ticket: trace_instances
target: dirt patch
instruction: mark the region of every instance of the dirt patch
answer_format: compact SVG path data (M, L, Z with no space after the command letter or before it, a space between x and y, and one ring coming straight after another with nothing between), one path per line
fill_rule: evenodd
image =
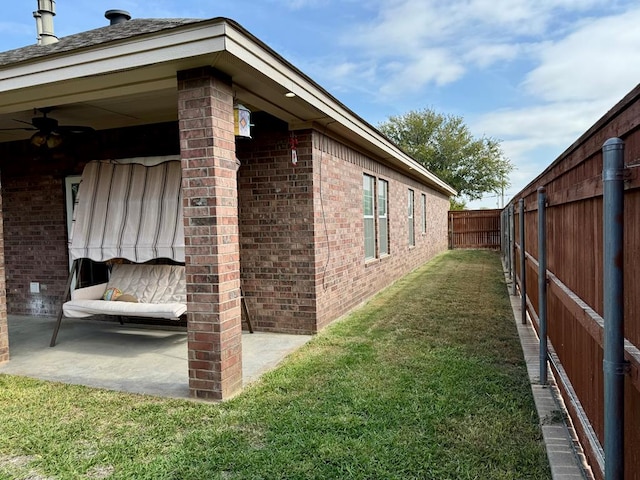
M21 455L23 456L10 456L4 455L0 457L0 469L10 469L8 468L18 469L23 468L33 461L35 457L31 456Z
M0 474L4 473L9 475L13 478L19 478L22 480L56 480L53 478L44 476L32 469L28 469L28 466L35 460L35 456L21 455L16 455L12 456L6 455L0 455Z
M113 474L114 470L114 466L95 466L90 469L86 474L87 477L91 479L104 479L109 477Z

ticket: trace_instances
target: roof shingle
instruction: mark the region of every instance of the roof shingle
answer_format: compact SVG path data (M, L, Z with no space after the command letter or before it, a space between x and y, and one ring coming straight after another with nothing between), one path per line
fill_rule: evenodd
M0 53L0 67L16 64L24 61L93 46L114 41L126 39L141 35L152 33L185 25L206 21L202 19L185 19L134 19L121 23L107 26L63 37L56 43L48 45L32 45Z

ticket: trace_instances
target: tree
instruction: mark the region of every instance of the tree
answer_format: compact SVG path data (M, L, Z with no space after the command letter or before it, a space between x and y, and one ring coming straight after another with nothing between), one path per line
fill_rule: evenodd
M462 209L468 200L480 199L486 193L500 193L503 189L509 186L508 175L513 169L513 165L503 152L499 141L488 137L475 138L460 116L441 114L429 109L419 111L412 111L400 116L390 116L388 120L379 125L379 129L401 148L429 170L458 191L458 196L451 200L452 209Z

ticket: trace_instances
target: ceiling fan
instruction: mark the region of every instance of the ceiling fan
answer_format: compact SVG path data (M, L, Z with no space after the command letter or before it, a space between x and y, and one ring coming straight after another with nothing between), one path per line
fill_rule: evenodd
M40 148L47 148L51 149L56 148L62 144L64 135L71 134L80 134L89 133L94 131L93 127L83 126L59 125L58 120L47 116L55 107L44 107L36 110L43 116L33 117L30 123L15 119L13 120L30 126L28 127L20 127L0 129L3 131L15 130L36 131L30 138L30 143L34 146Z

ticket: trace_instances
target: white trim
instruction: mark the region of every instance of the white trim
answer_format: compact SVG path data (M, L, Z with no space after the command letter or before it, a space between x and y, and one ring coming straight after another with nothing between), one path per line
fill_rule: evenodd
M72 50L22 63L14 67L4 68L0 67L0 91L4 92L16 89L21 89L78 78L121 71L212 54L225 49L224 26L208 23L192 29L161 30L154 35L143 37L135 37L104 45L99 45L81 50Z

